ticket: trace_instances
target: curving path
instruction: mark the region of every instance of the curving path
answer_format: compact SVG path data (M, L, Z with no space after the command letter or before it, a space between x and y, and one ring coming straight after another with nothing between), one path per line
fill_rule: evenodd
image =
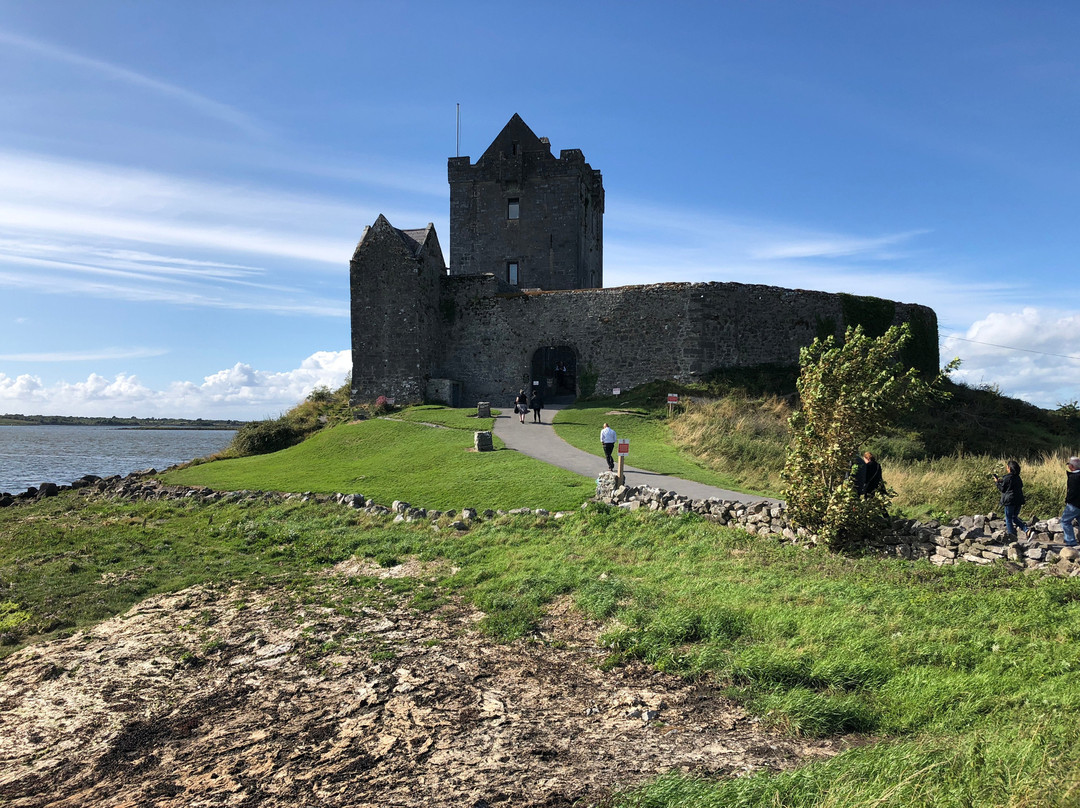
M551 425L552 412L563 408L558 405L549 405L542 411L543 423L533 423L531 410L526 417L526 423L522 425L512 411L507 410L495 418L493 433L509 448L550 464L589 477L594 478L606 469L605 459L573 447L558 436ZM763 496L741 493L636 468L625 465L625 481L630 486L647 486L675 492L696 499L715 497L727 500L743 502L778 501Z

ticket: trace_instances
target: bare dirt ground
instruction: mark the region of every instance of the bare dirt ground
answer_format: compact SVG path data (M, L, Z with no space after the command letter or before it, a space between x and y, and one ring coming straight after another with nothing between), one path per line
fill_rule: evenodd
M770 735L707 684L694 684L635 664L603 672L598 626L558 603L536 637L502 646L474 629L482 613L456 602L422 614L407 607L383 584L362 591L378 596L344 614L332 604L357 592L351 576L424 575L418 563L385 571L354 562L342 566L317 586L320 605L303 604L286 590L199 587L146 599L130 611L68 639L23 649L0 663L0 804L21 808L33 806L403 806L559 806L604 804L612 794L674 769L719 777L738 776L764 768L778 770L837 753L840 741L807 742Z

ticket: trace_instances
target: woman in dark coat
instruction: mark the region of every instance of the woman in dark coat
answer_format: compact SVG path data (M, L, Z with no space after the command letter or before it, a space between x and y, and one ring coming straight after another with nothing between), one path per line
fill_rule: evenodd
M863 456L865 472L865 478L862 492L864 497L868 498L877 494L885 495L885 486L880 465L870 451L866 451Z
M534 390L530 402L530 406L533 411L534 423L542 423L540 413L543 408L543 402L539 390Z
M1020 475L1021 470L1017 461L1011 460L1006 463L1008 473L1001 477L993 475L994 480L1001 494L1001 502L1004 512L1007 535L1017 536L1017 526L1027 534L1029 528L1019 517L1019 510L1026 501L1023 490L1023 485Z

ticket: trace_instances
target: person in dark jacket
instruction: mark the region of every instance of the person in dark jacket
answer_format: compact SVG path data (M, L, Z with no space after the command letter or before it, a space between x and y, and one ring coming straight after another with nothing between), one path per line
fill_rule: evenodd
M1067 481L1064 511L1061 518L1065 545L1071 547L1078 546L1072 522L1080 517L1080 457L1071 457L1067 464Z
M1004 511L1007 535L1016 536L1018 527L1027 533L1029 528L1019 517L1019 511L1026 500L1023 490L1023 484L1020 474L1021 469L1017 461L1011 460L1006 463L1008 473L1003 476L992 475L997 487L1001 493L1000 501Z
M534 390L530 402L530 406L533 412L534 419L534 423L542 423L540 414L543 407L543 401L541 396L539 390Z
M881 466L870 451L866 451L863 455L864 467L864 480L862 492L863 496L868 498L880 492L881 495L885 495L885 486L882 474Z

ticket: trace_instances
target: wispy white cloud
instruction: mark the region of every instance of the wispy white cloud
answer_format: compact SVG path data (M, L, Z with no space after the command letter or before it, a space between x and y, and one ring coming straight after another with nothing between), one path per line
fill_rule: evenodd
M250 116L234 107L214 100L201 94L113 63L87 56L51 43L0 29L0 43L10 48L17 48L43 58L77 68L82 72L87 72L115 81L146 90L156 95L176 101L206 116L220 121L254 136L263 136L264 130Z
M322 317L348 317L349 307L344 292L342 299L325 299L304 294L290 295L285 293L255 298L245 295L220 295L209 289L185 289L176 287L149 286L143 283L121 283L113 279L106 281L93 281L74 277L59 278L49 273L30 274L0 271L0 286L52 294L99 297L132 302L156 302L188 307L251 311L288 315L306 315ZM38 265L46 266L48 262L38 261Z
M609 286L675 281L756 283L795 289L808 289L873 296L933 307L943 324L965 325L1015 300L1024 279L988 275L954 257L940 254L929 241L932 229L910 229L868 236L856 233L818 232L796 225L713 212L632 204L621 207L605 218L605 281Z
M149 387L132 374L120 373L111 378L93 372L82 381L47 384L38 376L29 373L12 377L0 372L0 410L28 414L59 414L97 416L113 415L119 410L143 417L204 417L250 419L276 416L302 400L317 386L339 387L351 369L351 350L314 352L293 369L278 371L256 369L249 364L239 363L206 376L200 381L175 381L159 389Z
M931 231L919 230L868 238L854 238L849 236L813 237L809 239L767 245L751 249L750 257L763 260L784 259L859 257L872 260L886 260L896 258L897 254L893 248Z
M120 167L0 151L0 281L10 287L64 295L89 295L123 300L320 316L344 316L348 309L344 282L341 299L321 300L303 279L307 274L345 273L357 237L377 214L330 198L304 196L275 190L226 186Z
M106 348L94 350L55 352L25 353L16 353L0 354L0 361L43 363L134 359L151 358L168 354L170 350L161 348L140 347L136 348Z
M117 249L116 241L240 255L303 260L306 266L345 266L364 226L372 223L381 211L399 227L422 226L414 211L364 205L333 198L298 194L277 189L213 183L119 166L0 151L0 236L50 244L82 240L101 249ZM216 267L229 267L233 262L215 261Z

